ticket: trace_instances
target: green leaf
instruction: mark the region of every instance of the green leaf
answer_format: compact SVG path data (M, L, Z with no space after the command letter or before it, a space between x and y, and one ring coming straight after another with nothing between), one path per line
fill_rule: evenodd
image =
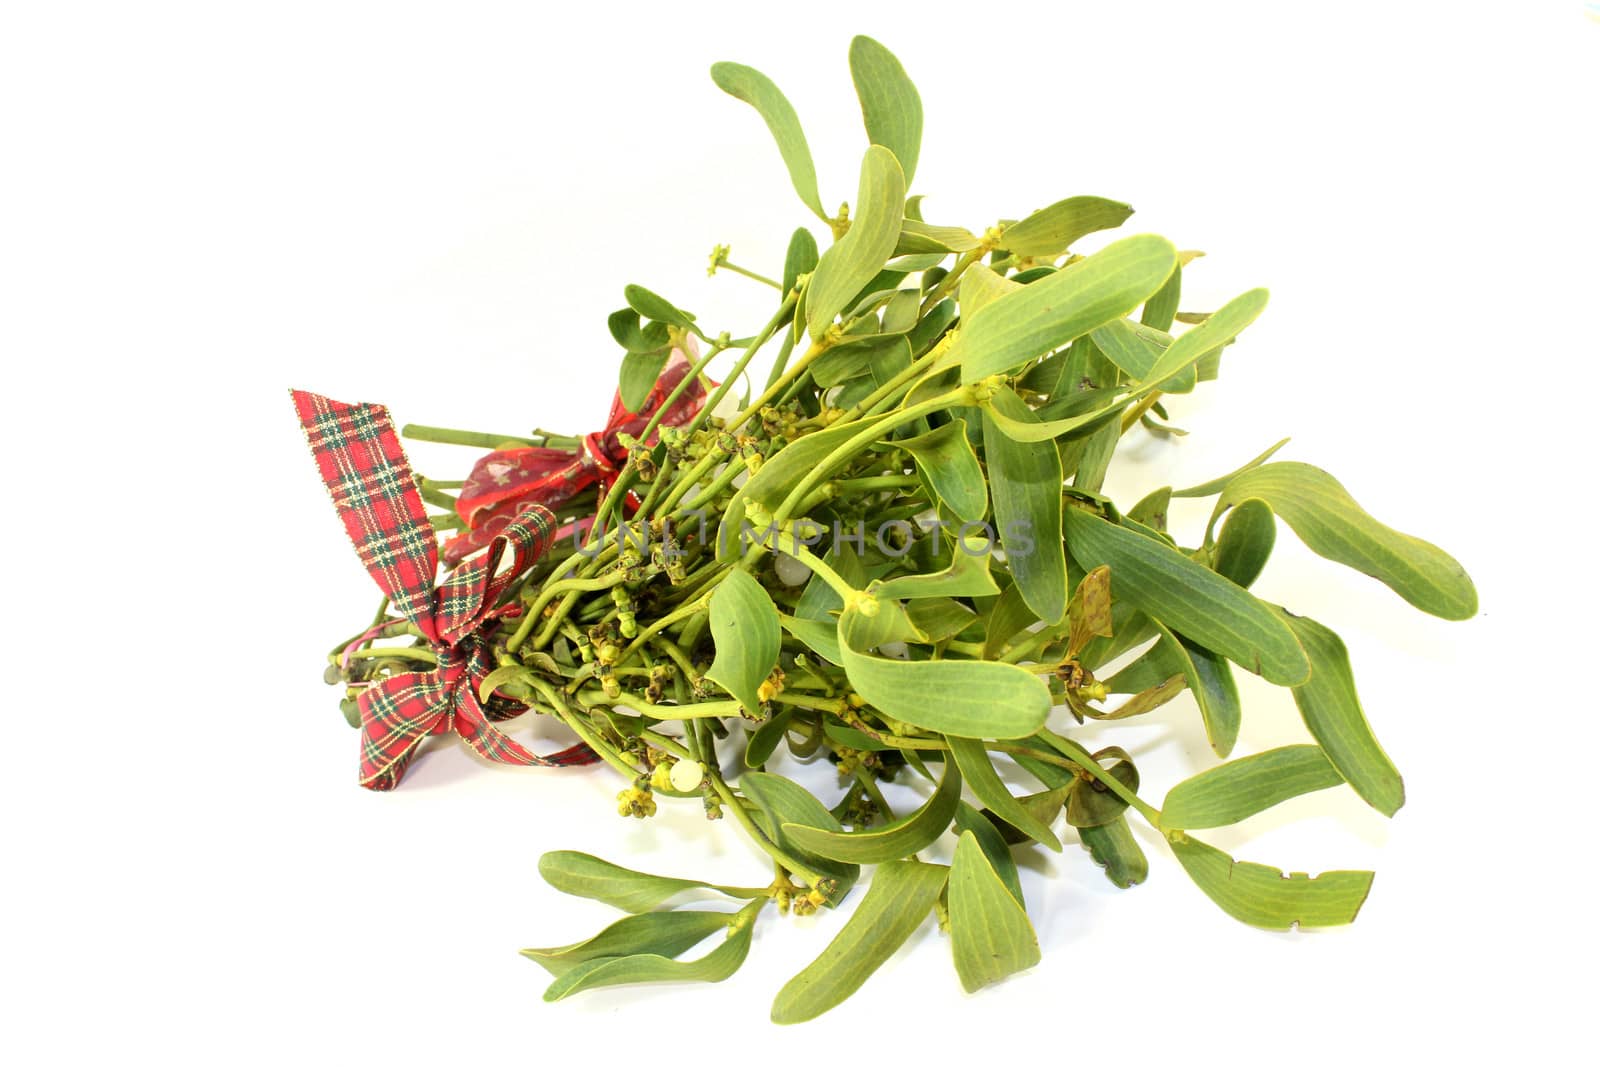
M1234 478L1261 465L1289 442L1290 438L1284 438L1250 461L1237 470L1220 477L1187 489L1175 490L1172 495L1176 498L1202 498L1220 493Z
M787 727L793 715L793 708L785 707L775 712L752 732L747 743L743 759L745 766L751 769L759 769L767 762L786 735Z
M1119 226L1133 214L1133 208L1128 204L1093 196L1075 196L1057 202L1030 215L1006 228L999 243L1000 247L1020 257L1053 258L1064 252L1075 242L1087 234Z
M1306 546L1319 555L1377 578L1418 609L1444 619L1463 620L1477 614L1477 592L1461 564L1439 547L1386 526L1364 511L1337 480L1321 469L1297 461L1263 465L1230 480L1217 505L1217 514L1250 498L1262 499L1289 524Z
M1169 335L1132 323L1126 319L1117 319L1093 330L1089 336L1103 356L1119 370L1122 381L1146 383L1163 391L1180 393L1192 391L1196 383L1195 369L1191 366L1161 381L1150 376L1173 341Z
M664 298L641 286L629 284L625 287L624 294L629 307L645 318L687 329L692 327L694 317L682 311Z
M950 869L942 865L899 861L879 866L864 898L843 928L817 958L783 987L775 998L770 1017L774 1023L785 1024L803 1022L816 1017L847 999L899 948L928 916L947 880Z
M1279 685L1293 686L1307 680L1311 668L1305 654L1284 620L1250 593L1170 547L1075 507L1067 510L1066 534L1074 557L1086 570L1109 564L1116 594L1203 647L1222 654Z
M990 865L1019 905L1025 905L1017 866L1007 843L991 820L963 800L959 805L955 816L953 830L958 836L969 833L975 837Z
M971 251L979 246L981 240L965 228L932 225L908 215L903 220L895 252L896 256L928 254L937 254L941 258L953 252L957 253Z
M822 388L830 388L860 374L869 372L874 362L885 358L892 359L900 366L909 365L911 356L910 344L904 335L870 334L859 337L852 337L821 354L811 365L812 379Z
M1121 426L1117 420L1108 420L1085 438L1073 482L1074 488L1087 493L1098 494L1103 486L1104 480L1115 451L1121 439Z
M860 624L853 608L842 615L839 624L840 650L851 686L867 701L886 715L918 727L942 733L1002 739L1030 736L1044 724L1052 702L1047 685L1035 675L1012 664L965 660L903 661L868 655L852 647L851 630Z
M1370 889L1373 873L1364 871L1331 871L1313 878L1303 874L1285 875L1280 869L1260 864L1236 861L1221 850L1181 834L1176 840L1168 840L1175 854L1195 883L1228 914L1243 922L1270 929L1343 925L1354 920Z
M982 405L984 411L994 422L998 429L1013 441L1034 444L1052 440L1107 420L1115 412L1125 406L1130 397L1119 397L1112 389L1080 394L1070 398L1073 408L1088 404L1088 410L1062 418L1040 419L1041 415L1057 408L1057 403L1048 404L1036 412L1021 404L1020 409L1008 399L1017 395L1009 389L1002 389Z
M836 624L832 620L810 619L780 615L780 622L783 628L823 659L836 665L842 665L843 656L838 644Z
M1075 778L1060 768L1045 764L1019 753L1013 755L1013 759L1042 782L1060 780L1052 771L1065 775L1066 784L1052 786L1045 790L1017 797L1017 802L1028 815L1038 823L1048 826L1062 811L1072 791ZM1006 844L1018 844L1029 839L1027 835L989 809L984 809L983 815L998 831Z
M998 601L990 608L985 621L985 634L983 658L987 660L997 659L1013 638L1038 620L1022 598L1021 590L1013 584L1006 587Z
M732 917L732 928L727 939L703 957L690 961L679 961L657 954L647 954L595 959L579 964L566 971L548 987L542 998L548 1002L558 1001L584 990L614 985L661 981L683 981L720 982L731 976L742 965L750 947L756 914L768 901L758 898Z
M1181 673L1187 687L1193 694L1201 712L1209 743L1219 757L1228 757L1236 742L1241 724L1242 710L1237 688L1227 661L1221 656L1173 632L1159 622L1151 622L1161 636L1158 649L1152 651L1155 661L1150 668L1162 679Z
M835 884L827 895L830 906L841 900L859 877L860 867L852 863L841 863L810 853L788 838L786 831L792 824L821 830L840 831L840 823L809 790L782 776L765 772L747 771L738 778L739 789L761 809L754 816L758 826L778 848L794 853L816 872L833 880Z
M1127 511L1126 515L1131 520L1150 527L1161 532L1166 532L1168 511L1172 494L1171 487L1162 487L1148 494Z
M878 579L869 585L867 592L880 599L912 599L916 598L990 596L1001 594L1001 590L990 575L990 555L984 542L958 538L953 546L950 567L935 573L902 575L883 581Z
M618 866L585 853L562 850L544 853L539 862L540 875L553 887L563 893L598 900L629 912L647 911L683 891L698 888L715 888L706 882L652 875Z
M787 294L795 289L800 276L810 274L816 267L819 255L815 238L806 228L801 227L796 229L790 240L786 253L783 277L783 293Z
M956 636L978 621L976 613L957 600L947 597L931 597L910 601L905 606L911 623L926 636L927 642L936 643Z
M1023 288L1020 284L1001 275L982 263L975 263L963 274L958 291L958 303L961 314L969 320L984 306L1011 292Z
M659 378L662 369L671 353L670 349L662 349L652 353L629 352L624 355L619 376L619 394L624 405L629 412L638 412L646 401Z
M1292 745L1235 760L1199 773L1171 788L1161 808L1160 822L1164 829L1193 829L1231 825L1293 797L1343 784L1344 780L1317 745Z
M1009 791L994 768L986 748L980 740L951 736L946 739L958 769L979 800L995 815L1053 851L1061 851L1060 841L1046 824L1029 813Z
M1069 596L1062 534L1062 473L1059 454L1054 447L1031 447L1012 438L995 420L997 416L1021 423L1033 421L1034 415L1014 393L1002 388L983 412L983 438L997 530L1012 576L1026 603L1038 618L1050 625L1062 620Z
M905 858L930 845L949 828L960 799L962 777L957 767L947 762L939 785L926 803L915 811L880 828L853 832L833 831L797 824L786 824L783 828L784 836L812 854L844 863L881 864Z
M917 90L894 55L880 43L866 36L856 36L851 42L849 62L867 133L872 144L883 146L892 152L902 168L906 186L911 184L918 160L923 122L922 104Z
M962 367L962 382L976 382L992 374L1007 372L1030 360L1054 350L1105 323L1123 317L1160 288L1176 264L1176 249L1162 237L1143 235L1126 238L1062 270L984 305L965 322L951 350Z
M766 591L745 571L733 567L713 592L710 603L710 630L715 646L715 658L705 677L723 687L752 715L759 714L760 704L758 690L777 664L782 638L777 611Z
M1120 888L1127 888L1143 882L1148 874L1148 861L1129 828L1126 817L1123 815L1099 827L1083 827L1078 830L1080 839L1096 863L1104 869L1109 880Z
M1066 805L1066 819L1069 825L1080 828L1106 825L1122 815L1128 805L1124 800L1098 780L1078 779L1071 786ZM1133 763L1126 758L1121 758L1108 769L1110 776L1135 793L1139 784L1139 775ZM1097 760L1108 752L1095 755Z
M1024 910L990 864L975 835L967 831L958 842L949 875L948 901L953 957L964 989L969 993L1037 964L1041 957L1036 935Z
M663 324L657 323L641 328L639 312L629 307L618 310L608 317L608 330L616 341L629 353L646 354L660 353L671 342Z
M674 958L703 940L711 934L728 926L733 914L716 911L682 910L643 913L625 917L585 941L560 947L523 949L520 954L542 965L550 973L558 977L580 964L596 959L643 954Z
M1230 342L1264 311L1268 298L1268 290L1258 288L1233 299L1201 323L1177 338L1161 355L1149 371L1144 387L1156 387L1192 367L1204 356Z
M1276 524L1272 510L1263 501L1251 499L1230 510L1214 550L1213 569L1246 589L1259 577L1275 544Z
M808 288L806 310L807 329L814 341L821 339L840 312L851 305L866 284L876 277L895 250L901 223L906 180L892 152L876 145L869 148L863 160L854 217L848 231L821 256Z
M800 122L792 106L777 87L764 75L750 67L728 62L718 62L712 66L711 73L714 83L725 92L751 105L762 117L778 146L796 192L808 208L826 223L830 218L821 205L814 165Z
M1170 332L1180 303L1184 260L1180 254L1180 262L1161 290L1147 301L1141 316L1141 323L1156 329Z
M1345 645L1338 635L1311 619L1282 612L1311 660L1312 674L1309 681L1292 689L1295 702L1310 733L1346 781L1370 806L1390 817L1404 804L1404 786L1400 774L1375 737L1362 711Z
M770 512L776 510L795 486L822 463L833 451L852 437L888 417L888 412L841 424L802 436L787 445L766 461L738 492L736 499L754 501Z
M913 289L897 290L884 309L882 321L883 333L908 334L918 324L922 297L920 291Z

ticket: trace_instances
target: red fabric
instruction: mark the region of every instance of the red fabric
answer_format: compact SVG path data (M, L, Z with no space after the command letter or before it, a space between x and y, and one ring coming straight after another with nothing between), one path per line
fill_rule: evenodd
M457 512L469 530L445 543L445 561L452 564L484 548L530 505L554 510L592 486L599 486L601 493L610 489L627 458L627 450L618 439L622 433L638 438L650 420L692 368L690 361L682 354L674 350L655 385L637 413L626 409L619 392L614 398L606 429L586 436L577 451L534 446L490 451L475 464L457 499ZM708 398L705 385L697 378L665 411L658 426L677 427L690 422ZM644 444L654 446L659 436L654 431Z
M362 690L356 698L362 721L361 786L382 791L395 787L426 736L454 731L485 758L520 765L561 766L593 762L597 757L582 743L546 758L536 755L490 724L524 710L516 705L491 710L481 702L477 689L494 666L489 637L499 620L515 609L495 606L512 582L545 551L554 527L554 515L536 504L526 507L487 544L488 552L453 570L437 588L438 548L407 460L386 409L375 405L349 405L297 390L291 395L320 472L360 559L393 606L421 631L439 663L434 670L395 674Z

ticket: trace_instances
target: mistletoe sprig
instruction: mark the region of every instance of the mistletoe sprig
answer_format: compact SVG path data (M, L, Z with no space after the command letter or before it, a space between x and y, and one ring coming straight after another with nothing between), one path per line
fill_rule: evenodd
M566 533L491 596L470 637L484 668L450 667L454 646L387 612L331 656L330 679L349 687L352 722L372 728L356 696L412 671L456 669L490 710L527 706L560 719L623 779L619 812L645 819L665 800L702 805L710 820L730 816L771 864L772 880L741 887L642 873L578 852L547 853L540 870L558 890L608 902L631 914L580 943L525 952L554 976L546 1000L618 983L726 979L742 964L762 915L836 907L872 872L853 914L818 958L777 993L771 1017L786 1024L816 1017L855 991L931 914L947 929L961 985L970 992L1033 965L1041 954L1019 883L1016 849L1060 850L1074 836L1118 887L1142 882L1148 861L1127 820L1145 820L1201 890L1229 915L1267 929L1349 923L1369 892L1370 872L1333 870L1312 878L1234 859L1195 836L1312 791L1347 786L1385 816L1402 806L1403 782L1364 717L1344 644L1328 627L1251 593L1283 521L1313 552L1381 581L1415 608L1449 620L1475 615L1477 594L1461 566L1441 549L1377 522L1323 469L1277 458L1281 441L1233 472L1197 487L1158 489L1125 509L1101 492L1115 450L1131 433L1177 434L1161 401L1217 378L1223 354L1266 307L1267 292L1253 289L1209 312L1180 311L1183 278L1196 256L1153 234L1123 237L1088 255L1073 250L1084 236L1121 226L1130 206L1084 195L975 229L929 223L909 190L919 155L923 112L917 90L885 47L858 36L849 57L868 138L854 201L827 213L798 117L778 89L755 69L724 62L711 69L717 86L754 107L775 138L795 190L833 240L821 255L811 230L798 229L774 278L734 264L720 245L711 264L774 287L776 310L752 337L707 333L693 314L637 285L608 325L623 351L618 402L641 423L601 441L622 459L603 469L593 440L539 432L520 439L409 426L409 436L494 448L478 470L576 455L604 491L597 508L566 472L543 477L528 494ZM1130 754L1075 739L1078 724L1144 715L1188 692L1220 763L1150 799ZM1239 756L1239 669L1289 689L1306 726L1305 743ZM463 553L490 529L459 483L419 481ZM841 791L822 798L773 769L779 755L836 763ZM1169 530L1169 502L1183 497L1216 500L1203 531ZM777 343L761 394L722 417L731 388ZM879 786L890 780L922 784L921 806L895 812ZM692 889L732 899L724 910L672 907ZM1016 796L1000 771L1009 763L1037 780L1037 790ZM738 357L720 386L703 375L728 352ZM922 857L949 834L955 844L948 864ZM498 759L474 720L462 736Z

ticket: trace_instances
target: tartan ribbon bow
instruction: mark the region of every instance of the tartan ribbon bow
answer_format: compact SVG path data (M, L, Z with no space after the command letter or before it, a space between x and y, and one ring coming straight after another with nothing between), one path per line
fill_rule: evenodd
M602 494L613 485L629 455L621 435L640 436L658 411L662 412L657 429L643 445L655 445L660 427L678 427L692 420L707 399L706 385L697 376L670 405L667 400L693 367L684 354L674 351L638 411L629 411L619 393L614 397L606 429L583 436L577 449L531 446L491 451L474 465L458 496L456 510L468 529L444 545L444 560L451 565L482 549L516 519L524 507L537 506L554 510L589 487L598 485ZM637 497L626 502L636 508Z
M315 394L294 390L291 396L319 470L358 555L393 607L421 631L438 662L433 670L393 674L357 693L362 739L360 785L375 790L393 789L427 737L454 731L479 754L494 761L516 765L567 766L593 762L597 757L582 743L543 758L493 726L526 710L522 705L500 699L480 701L479 686L494 667L489 637L499 620L515 609L495 606L512 581L544 552L554 527L554 516L538 504L527 507L498 531L483 554L453 570L437 588L438 551L436 537L387 410L378 405L340 403Z

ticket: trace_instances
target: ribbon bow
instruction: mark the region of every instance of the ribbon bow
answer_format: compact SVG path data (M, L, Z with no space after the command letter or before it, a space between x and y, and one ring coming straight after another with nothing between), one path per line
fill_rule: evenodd
M638 412L629 411L619 393L614 397L606 429L585 436L577 450L535 446L498 450L488 453L474 465L457 498L457 512L469 529L444 545L444 560L451 565L480 550L516 520L524 507L537 506L553 510L595 484L604 492L612 486L629 455L620 438L625 434L638 438L660 410L659 427L677 427L690 421L704 404L708 389L697 376L670 405L666 401L691 370L691 363L682 353L674 351ZM643 445L654 445L658 430ZM637 498L628 502L636 508Z
M582 743L545 757L535 754L492 725L527 709L511 701L480 702L479 685L494 667L488 638L498 620L514 610L495 606L511 582L546 550L554 525L554 515L534 503L497 531L484 554L452 571L436 589L438 553L434 529L428 520L409 465L386 409L376 405L347 405L301 390L291 395L319 470L359 557L394 608L422 632L438 662L434 670L393 674L358 693L362 740L360 785L377 791L395 787L426 737L454 731L484 758L515 765L568 766L593 762L597 757ZM509 551L509 566L500 565Z

